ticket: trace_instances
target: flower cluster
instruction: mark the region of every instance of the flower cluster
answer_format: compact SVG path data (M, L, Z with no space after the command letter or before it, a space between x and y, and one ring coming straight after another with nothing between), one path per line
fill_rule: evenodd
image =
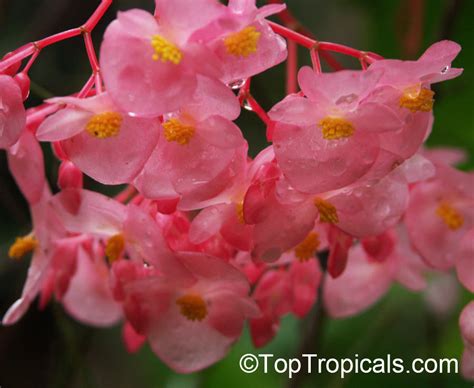
M474 175L452 168L464 155L454 150L426 150L423 145L432 128L434 96L431 84L457 77L463 70L450 67L461 47L450 40L434 44L416 61L383 60L370 53L358 52L365 68L322 73L317 52L324 49L323 41L311 48L315 67L302 67L298 74L299 92L289 94L266 114L250 93L250 78L287 59L286 39L309 39L267 21L266 17L284 10L284 5L274 4L257 9L254 0L229 0L228 5L212 0L156 0L155 15L136 9L123 12L107 27L97 62L90 44L89 30L82 28L94 74L79 94L49 99L40 107L25 110L23 102L28 93L27 71L32 61L19 73L20 53L14 52L0 62L0 147L7 151L10 170L29 204L33 226L30 234L16 239L8 255L16 259L31 251L33 256L22 294L2 319L6 326L18 321L38 295L42 307L54 297L76 320L99 327L122 323L125 345L132 352L147 341L158 357L177 372L191 372L207 367L224 357L248 321L254 345L263 346L277 334L281 317L290 313L302 318L314 307L319 295L331 317L345 317L362 312L381 297L395 281L414 291L424 289L428 273L456 270L461 284L474 293ZM253 159L248 156L248 145L235 121L243 104L248 104L264 120L270 144ZM473 303L461 315L461 330L466 343L464 374L474 379ZM57 186L52 188L45 178L43 154L38 142L50 142L60 163ZM83 174L105 185L128 185L113 198L84 188Z

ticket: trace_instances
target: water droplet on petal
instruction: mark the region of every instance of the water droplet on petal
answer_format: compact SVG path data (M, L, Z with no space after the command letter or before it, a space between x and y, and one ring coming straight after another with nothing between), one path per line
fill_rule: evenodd
M239 89L244 85L245 81L244 79L239 79L241 80L235 80L227 84L227 86L231 88L233 90L235 90Z
M447 66L446 66L441 70L441 74L445 74L449 71L450 67L448 64Z
M252 107L247 99L242 102L242 106L245 110L250 111L254 110L252 108Z

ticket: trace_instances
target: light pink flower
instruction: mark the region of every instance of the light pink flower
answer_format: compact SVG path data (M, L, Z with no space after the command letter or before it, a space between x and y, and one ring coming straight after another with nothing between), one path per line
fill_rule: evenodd
M65 108L47 118L40 126L37 131L37 138L41 141L61 141L61 146L65 154L79 169L99 182L106 184L117 184L130 182L139 172L149 157L159 137L159 122L155 120L132 117L120 111L112 102L106 92L93 97L82 99L71 97L64 97L49 99L50 103L68 104Z
M405 216L405 220L412 244L429 265L441 270L446 270L455 265L459 245L460 241L474 225L474 181L472 173L461 172L443 164L436 164L436 175L430 179L415 185L411 191L409 205Z
M276 121L273 134L275 154L283 172L291 184L298 190L310 193L318 193L336 189L349 185L366 174L375 162L379 154L381 139L385 134L402 128L403 122L393 109L372 99L371 95L382 74L382 71L345 71L317 74L308 66L299 71L299 84L305 96L290 95L270 110L270 118Z
M13 78L6 75L0 74L0 149L5 149L11 146L17 142L26 125L26 114L23 102L22 94L20 88Z
M230 195L234 184L244 172L247 154L247 144L240 130L232 121L239 115L240 109L237 99L231 91L222 84L210 78L200 76L197 78L199 86L191 101L182 105L181 110L164 118L163 129L156 148L140 174L135 181L135 185L146 198L163 200L180 198L178 205L179 210L193 210L225 201ZM211 94L214 98L207 98Z
M209 35L219 33L218 38L214 40L210 46L222 63L224 75L220 79L227 83L237 82L262 72L278 64L286 59L287 53L285 40L273 32L270 26L266 23L265 18L286 8L284 4L273 4L264 6L258 9L255 4L255 0L230 0L225 14L206 29L195 36L202 39Z
M138 264L128 261L118 261L113 268L116 280L115 296L122 301L127 318L137 332L147 337L152 349L168 366L181 373L187 373L203 369L225 356L230 346L240 335L245 319L259 314L258 308L248 296L249 286L244 276L232 266L219 259L201 253L175 253L176 265L183 265L187 270L187 277L171 276L166 272L157 273L153 268L144 268Z
M342 275L335 279L329 276L325 278L324 303L330 316L339 318L351 316L359 313L368 308L376 302L387 292L394 281L398 281L411 290L419 290L425 287L425 282L422 275L427 269L422 260L412 249L405 231L399 227L396 231L392 231L387 234L376 237L364 244L359 244L350 249L347 266Z
M190 100L197 86L196 75L203 74L218 78L221 74L219 60L206 45L193 37L195 33L225 12L224 6L213 0L184 1L180 0L172 2L157 0L157 18L145 11L134 9L124 12L119 12L118 17L106 30L102 44L100 58L105 84L114 101L125 111L142 116L156 116L177 110Z

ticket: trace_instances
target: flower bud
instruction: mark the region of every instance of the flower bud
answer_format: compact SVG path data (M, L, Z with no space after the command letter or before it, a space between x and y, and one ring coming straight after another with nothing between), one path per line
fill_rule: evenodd
M83 184L83 177L82 173L72 162L68 161L63 161L60 166L59 170L58 179L58 185L61 189L72 188L82 188Z

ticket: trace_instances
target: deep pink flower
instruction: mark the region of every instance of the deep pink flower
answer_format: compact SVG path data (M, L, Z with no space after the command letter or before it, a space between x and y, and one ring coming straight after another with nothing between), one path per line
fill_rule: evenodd
M114 264L115 284L115 296L122 301L127 318L137 332L147 337L152 349L165 363L178 372L187 373L205 368L225 356L230 346L240 335L245 319L259 314L258 308L248 296L249 286L244 276L232 266L219 259L201 253L175 253L175 264L186 267L187 277L170 276L166 271L159 273L152 268L144 268L140 264L128 261L120 261Z
M20 88L13 78L6 75L0 74L0 149L5 149L11 146L17 142L26 125L26 114L23 102L22 94Z
M157 120L145 119L132 117L120 111L112 102L106 92L93 97L82 99L71 97L64 97L49 99L50 103L68 104L66 108L48 117L40 126L37 131L37 138L41 141L61 141L62 148L67 157L82 171L96 180L105 184L117 184L130 182L138 173L150 155L158 139L160 126Z

